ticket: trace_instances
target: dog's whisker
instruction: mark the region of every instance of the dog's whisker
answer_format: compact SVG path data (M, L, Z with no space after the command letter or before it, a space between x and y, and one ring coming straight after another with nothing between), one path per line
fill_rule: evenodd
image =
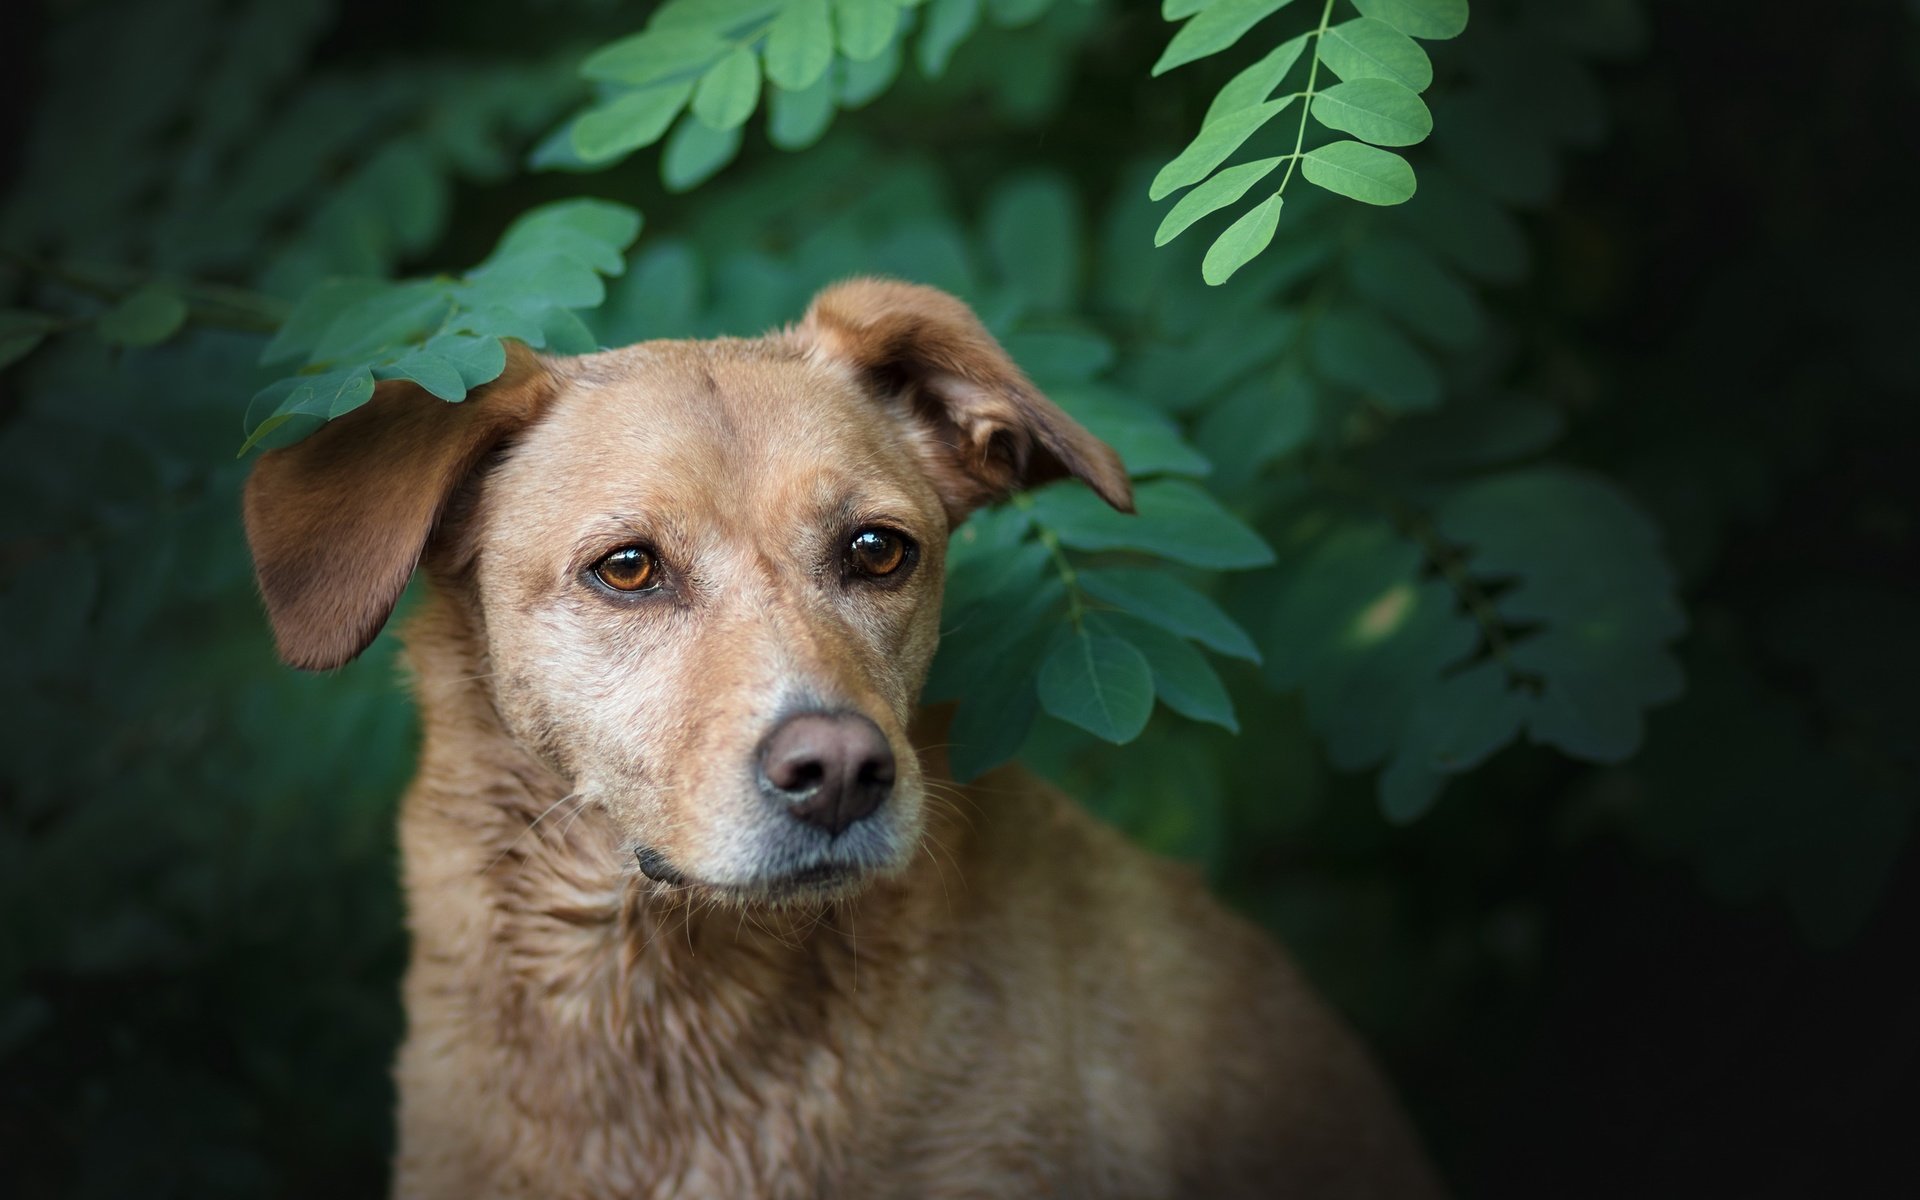
M584 799L586 792L574 792L563 796L550 805L537 816L504 848L479 873L483 875L489 873L505 858L516 849L523 840L544 820L555 811L570 800Z

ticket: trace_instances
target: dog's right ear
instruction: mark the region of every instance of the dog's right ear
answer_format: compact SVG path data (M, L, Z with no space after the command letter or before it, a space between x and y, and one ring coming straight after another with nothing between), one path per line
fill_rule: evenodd
M452 494L483 457L504 438L524 428L542 411L556 387L543 361L530 351L509 341L507 368L499 379L450 404L405 381L381 382L368 404L329 422L303 441L262 455L246 484L243 504L246 533L280 657L296 669L327 670L346 664L371 644L403 593Z
M1068 476L1078 478L1115 509L1133 512L1131 483L1119 455L1037 390L962 300L934 288L879 278L857 278L823 289L793 332L812 357L850 369L878 392L904 404L921 435L919 445L931 479L954 526L980 505L997 501L1017 489Z

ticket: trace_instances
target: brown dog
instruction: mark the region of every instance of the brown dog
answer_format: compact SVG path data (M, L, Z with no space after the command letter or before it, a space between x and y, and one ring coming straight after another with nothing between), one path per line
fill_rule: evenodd
M944 541L967 512L1030 482L1071 474L1123 509L1130 489L1116 456L1037 392L960 302L931 289L864 279L824 291L798 326L759 339L653 343L567 360L515 352L502 379L457 406L399 384L296 445L263 456L246 491L247 531L282 657L308 670L341 666L374 638L418 564L432 583L406 639L425 730L420 769L400 816L413 952L405 987L410 1029L396 1068L401 1102L396 1191L404 1197L1428 1197L1438 1186L1368 1058L1267 939L1211 901L1189 873L1154 860L1015 769L962 789L944 780L943 732L915 703L938 639Z

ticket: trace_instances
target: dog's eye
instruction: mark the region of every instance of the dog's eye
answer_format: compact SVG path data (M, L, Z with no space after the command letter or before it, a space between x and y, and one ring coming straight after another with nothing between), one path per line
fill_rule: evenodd
M592 568L594 576L606 586L620 592L638 592L652 585L656 572L656 562L652 553L642 547L630 546L615 550L598 561Z
M848 561L853 573L874 578L890 576L899 571L909 560L913 544L903 535L891 530L875 527L860 530L854 534L848 545Z

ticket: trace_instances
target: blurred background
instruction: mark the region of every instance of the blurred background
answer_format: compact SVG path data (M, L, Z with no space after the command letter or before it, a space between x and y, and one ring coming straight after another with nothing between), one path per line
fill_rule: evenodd
M652 6L583 0L17 0L0 44L0 715L0 1184L11 1196L369 1196L384 1190L403 959L393 818L417 736L389 634L345 671L301 677L275 663L236 516L248 398L281 373L258 360L289 307L328 277L459 276L531 206L586 195L641 209L646 224L601 302L576 305L594 341L755 332L795 318L821 282L876 269L948 287L971 299L1032 374L1121 447L1198 545L1242 521L1272 552L1105 545L1066 491L980 523L969 545L1007 546L1049 527L1110 591L1148 569L1211 601L1174 650L1107 614L1150 657L1162 706L1143 729L1104 740L1022 680L968 678L991 627L1057 638L1058 613L1011 615L962 549L936 688L1003 716L979 733L982 762L1017 752L1150 847L1198 863L1231 901L1278 934L1384 1058L1460 1196L1920 1196L1920 1167L1905 1140L1920 1109L1920 873L1910 827L1920 792L1920 460L1913 131L1920 126L1920 7L1898 0L1798 4L1473 1L1465 34L1431 42L1433 139L1408 151L1420 190L1405 206L1373 208L1292 182L1273 245L1218 288L1201 277L1214 222L1157 249L1149 181L1195 134L1223 84L1320 14L1292 4L1229 50L1151 77L1173 29L1151 3L943 0L906 10L881 50L835 59L812 109L768 84L769 121L582 156L568 120L597 98L581 59L645 25ZM1540 649L1603 616L1617 639L1571 664ZM1286 114L1263 134L1284 154L1297 126ZM1459 751L1459 725L1503 713Z

